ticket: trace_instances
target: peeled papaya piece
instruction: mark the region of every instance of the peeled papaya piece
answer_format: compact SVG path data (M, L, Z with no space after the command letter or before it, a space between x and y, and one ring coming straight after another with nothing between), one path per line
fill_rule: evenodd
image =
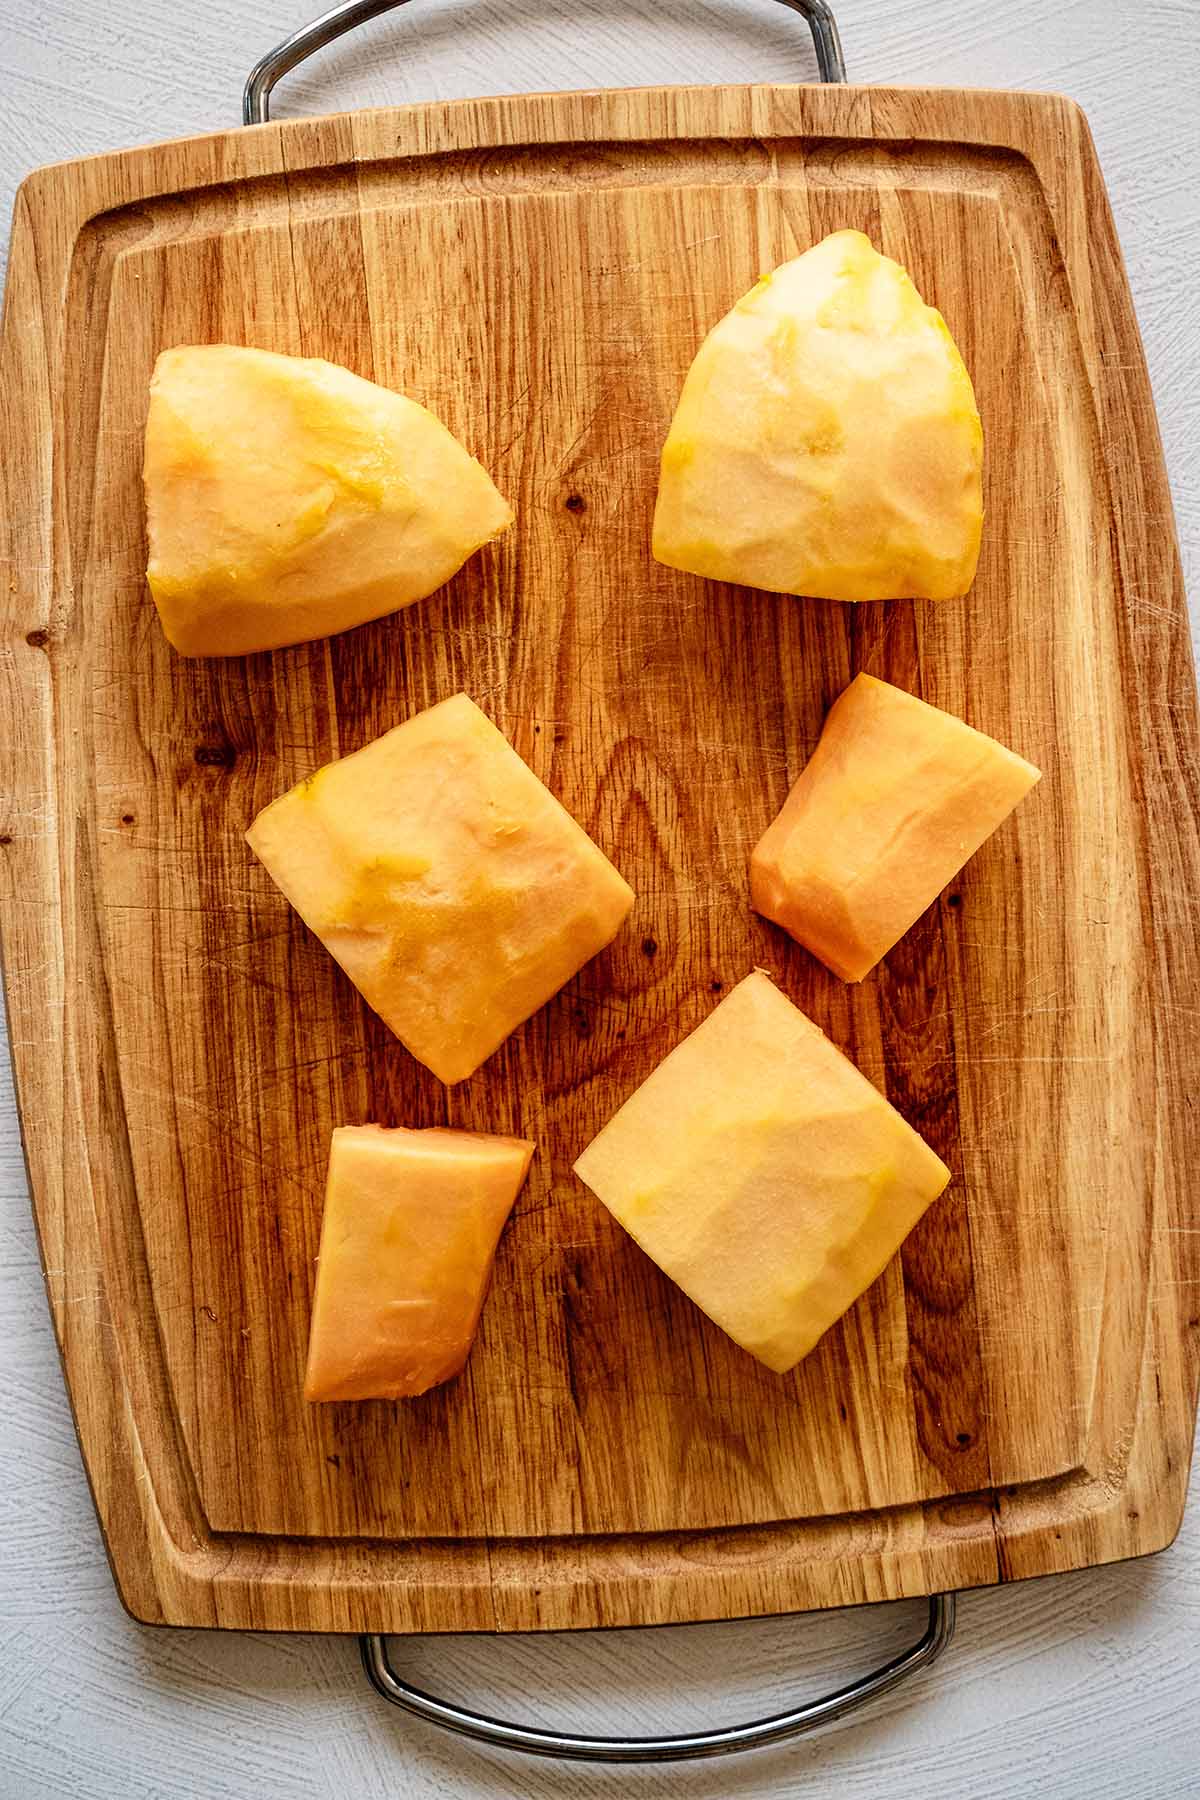
M877 1090L760 971L742 980L693 1033L660 1064L585 1150L574 1170L668 1276L733 1340L777 1373L793 1367L876 1278L951 1175L943 1163Z
M975 576L982 526L982 430L970 378L941 314L925 304L906 272L855 230L839 231L761 280L708 335L690 368L664 448L653 532L653 554L663 564L705 577L785 593L847 601L906 598L942 599L964 594Z
M149 546L148 580L166 635L177 651L190 656L239 655L331 635L407 606L443 585L475 551L509 527L513 514L482 467L425 407L336 365L234 345L171 348L159 356L151 383L144 466Z
M305 1389L308 1401L406 1397L419 1394L459 1373L472 1347L499 1237L526 1176L535 1145L525 1140L447 1129L409 1130L368 1125L336 1129L332 1138Z
M289 901L407 1048L448 1085L466 1078L530 1015L614 937L633 902L633 893L618 872L469 697L461 693L409 719L362 749L315 772L258 814L247 841Z
M752 853L749 877L753 904L847 981L859 982L903 935L1040 778L1040 771L997 741L902 690L862 672L831 708L816 748L781 810Z

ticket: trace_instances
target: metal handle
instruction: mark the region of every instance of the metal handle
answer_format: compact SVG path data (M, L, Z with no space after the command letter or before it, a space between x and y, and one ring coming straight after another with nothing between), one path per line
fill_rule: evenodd
M407 0L345 0L289 36L266 53L253 68L245 84L243 99L243 122L248 125L268 123L270 115L270 95L277 82L293 68L355 27L407 3ZM829 83L846 82L846 72L838 31L829 0L779 0L806 19L811 29L821 81Z
M368 1679L383 1698L430 1723L497 1748L522 1751L528 1754L578 1761L613 1763L656 1763L714 1757L775 1744L837 1720L936 1661L952 1640L955 1623L955 1594L931 1595L927 1628L918 1643L858 1681L789 1710L740 1725L675 1736L651 1737L591 1736L505 1722L427 1694L398 1677L388 1659L386 1637L368 1633L360 1638L363 1663Z

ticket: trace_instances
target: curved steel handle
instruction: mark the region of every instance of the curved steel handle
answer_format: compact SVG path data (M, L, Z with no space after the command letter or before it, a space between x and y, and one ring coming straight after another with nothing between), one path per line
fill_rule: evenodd
M931 1595L927 1628L918 1642L870 1674L827 1695L788 1710L743 1724L683 1735L656 1737L593 1736L509 1723L434 1697L402 1680L390 1666L385 1636L366 1633L360 1640L364 1669L381 1697L428 1722L494 1747L568 1760L611 1763L655 1763L715 1757L774 1744L835 1721L933 1663L950 1644L955 1627L955 1594Z
M243 123L249 125L267 123L270 116L270 94L278 81L301 62L357 26L407 3L407 0L344 0L276 45L256 63L245 84L243 99ZM829 0L779 0L807 20L812 33L821 81L832 83L846 82L846 72L837 26Z

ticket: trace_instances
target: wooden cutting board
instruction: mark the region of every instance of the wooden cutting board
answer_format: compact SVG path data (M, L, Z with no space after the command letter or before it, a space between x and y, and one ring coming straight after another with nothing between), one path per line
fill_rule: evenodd
M1080 112L1057 97L790 86L525 97L290 122L43 170L18 200L3 343L5 620L0 868L10 1030L47 1283L87 1465L123 1600L143 1620L259 1628L413 1630L586 1626L774 1612L995 1582L1159 1549L1178 1527L1191 1452L1200 1329L1200 1231L1193 1214L1200 1001L1195 697L1170 507L1142 354L1096 158ZM962 603L843 606L718 587L657 567L647 551L658 453L683 375L704 332L763 271L844 225L864 229L944 312L974 375L987 436L987 530L978 581ZM140 459L148 374L162 346L212 339L330 358L424 401L479 455L517 508L518 527L424 605L329 641L239 661L185 662L169 652L145 591ZM279 896L241 839L254 812L298 777L464 687L630 878L639 898L628 928L468 1083L448 1093L391 1038ZM572 1158L663 1055L756 963L855 1059L952 1166L955 1181L878 1283L793 1375L775 1378L738 1350L655 1270L571 1174ZM812 748L828 705L858 668L910 687L1037 761L1046 779L870 980L847 988L748 909L746 855ZM413 1403L305 1407L300 1389L330 1127L363 1120L521 1132L541 1148L501 1250L478 1344L462 1379Z

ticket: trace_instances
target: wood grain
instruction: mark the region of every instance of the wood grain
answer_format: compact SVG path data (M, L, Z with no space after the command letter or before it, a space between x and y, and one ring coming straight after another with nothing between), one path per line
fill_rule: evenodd
M3 781L4 943L15 1063L47 1281L92 1483L125 1603L148 1620L293 1629L500 1629L728 1616L971 1585L1157 1549L1179 1523L1196 1405L1197 1246L1186 1219L1187 1102L1196 1077L1196 707L1161 455L1124 278L1086 125L1069 103L1046 97L760 87L521 98L303 121L42 171L22 189L6 304L3 385L21 454L6 461L8 719ZM647 549L657 450L698 337L763 269L842 224L865 228L946 314L974 374L988 437L988 524L979 581L962 605L842 607L720 589L657 567ZM422 399L482 458L518 511L519 528L422 607L325 643L226 664L183 663L167 650L146 595L138 473L147 375L159 347L207 338L327 356ZM462 1088L449 1095L388 1037L247 856L240 831L260 805L302 774L460 686L468 688L635 885L639 905L619 940ZM738 1353L638 1253L569 1174L577 1149L726 986L762 963L931 1139L958 1178L881 1281L799 1370L781 1382ZM1040 763L1047 779L866 985L847 990L747 909L744 858L810 749L829 701L858 667L907 684ZM543 1147L501 1251L479 1342L464 1380L415 1404L305 1409L299 1392L329 1127L365 1119L521 1132Z

